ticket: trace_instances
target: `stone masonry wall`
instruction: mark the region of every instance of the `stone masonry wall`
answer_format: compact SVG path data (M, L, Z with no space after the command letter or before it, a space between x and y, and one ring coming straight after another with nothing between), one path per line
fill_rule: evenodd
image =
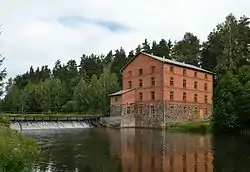
M191 122L195 122L205 120L211 118L212 109L212 105L206 104L199 105L197 104L181 104L165 102L164 101L160 101L155 103L141 104L137 103L128 105L128 104L124 105L120 105L120 113L116 115L121 115L130 118L135 121L134 123L135 127L158 128L171 124L176 123ZM118 107L111 107L111 111L118 113L119 112L115 109L119 109ZM128 127L125 125L120 125L123 127Z

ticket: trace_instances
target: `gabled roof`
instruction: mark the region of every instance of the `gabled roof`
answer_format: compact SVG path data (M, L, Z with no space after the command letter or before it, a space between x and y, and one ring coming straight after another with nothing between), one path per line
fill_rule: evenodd
M128 89L126 90L121 90L117 92L116 92L108 95L111 96L116 96L121 95L130 91L135 90L133 89Z
M143 52L141 52L139 53L132 58L121 70L121 72L135 59L138 55L142 54L154 59L165 63L176 65L182 67L184 67L200 71L205 72L210 74L214 74L212 72L198 67L196 66L184 63L173 60L167 59L162 57L156 56L152 54L150 54Z

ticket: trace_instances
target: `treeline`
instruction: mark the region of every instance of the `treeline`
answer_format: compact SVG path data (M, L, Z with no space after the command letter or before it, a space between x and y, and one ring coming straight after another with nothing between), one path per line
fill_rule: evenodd
M122 47L105 55L94 55L96 54L87 55L83 54L78 65L75 60L70 60L64 65L58 60L52 70L47 66L43 66L35 70L31 67L25 74L16 76L7 83L6 91L6 95L2 102L2 110L10 112L77 112L85 113L94 112L108 113L109 102L108 99L108 94L122 88L122 78L120 70L134 55L141 51L171 59L173 58L180 61L198 66L214 72L214 112L213 116L215 127L222 129L236 129L248 126L250 115L250 105L248 101L250 97L250 66L248 66L250 61L250 30L248 17L243 16L238 19L233 14L229 14L223 23L218 24L208 36L206 42L201 42L198 37L191 33L186 33L181 40L177 41L166 40L154 41L149 43L147 39L133 50L126 53Z

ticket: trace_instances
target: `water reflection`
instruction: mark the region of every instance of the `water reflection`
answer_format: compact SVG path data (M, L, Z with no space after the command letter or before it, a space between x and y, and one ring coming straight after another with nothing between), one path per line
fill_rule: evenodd
M155 130L142 130L136 129L116 130L94 129L89 129L85 130L61 130L45 132L45 131L36 132L27 134L33 136L38 142L42 149L42 151L35 166L36 170L41 172L50 171L57 172L61 171L84 172L192 172L210 172L214 171L219 172L249 171L250 163L249 155L250 151L248 144L250 140L248 137L237 137L227 136L213 137L210 135L199 135L175 133L168 133Z

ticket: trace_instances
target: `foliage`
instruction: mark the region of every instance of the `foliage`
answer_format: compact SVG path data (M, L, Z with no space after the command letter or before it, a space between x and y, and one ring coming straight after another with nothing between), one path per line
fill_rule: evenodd
M34 141L26 137L7 128L3 128L1 129L0 130L0 171L7 172L11 172L24 171L24 170L28 171L31 167L38 150Z
M179 132L183 132L200 133L207 133L212 131L212 129L211 125L209 121L205 121L201 122L198 122L182 124L173 124L167 127L167 130L175 132L175 131Z

